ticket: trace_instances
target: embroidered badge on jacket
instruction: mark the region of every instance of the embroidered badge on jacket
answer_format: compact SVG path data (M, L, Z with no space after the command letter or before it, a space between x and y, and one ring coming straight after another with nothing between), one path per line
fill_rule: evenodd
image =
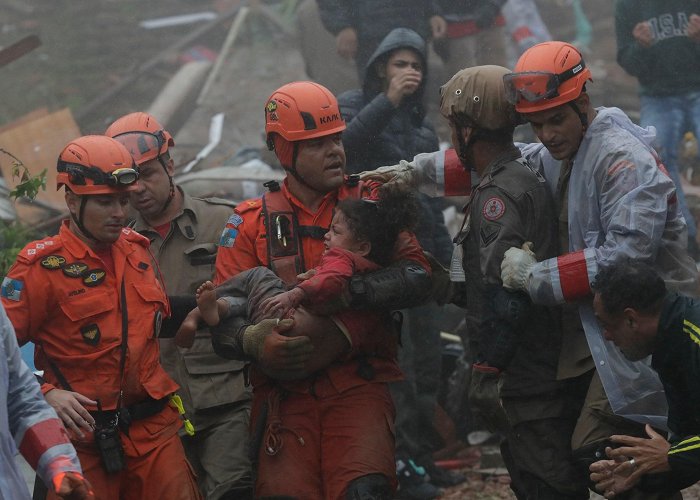
M64 275L75 278L81 277L84 272L88 270L88 265L84 263L80 262L76 262L68 264L64 264L62 268Z
M95 324L90 324L81 328L80 332L85 342L90 345L95 346L99 342L101 335L99 327Z
M83 282L86 286L91 287L97 286L104 281L106 274L105 270L99 269L92 269L84 273Z
M21 297L21 292L24 286L23 282L19 280L14 279L7 277L5 277L0 288L0 296L9 300L20 301Z
M492 197L487 200L483 206L482 213L485 219L490 221L494 221L500 219L505 213L506 209L504 201L498 197Z
M52 270L60 269L60 267L65 264L66 260L63 256L57 255L50 255L41 260L41 266L47 269Z

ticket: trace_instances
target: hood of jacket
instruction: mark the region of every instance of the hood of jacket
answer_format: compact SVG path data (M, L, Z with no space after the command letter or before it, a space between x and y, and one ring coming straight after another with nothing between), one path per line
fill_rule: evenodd
M420 86L413 95L406 99L406 102L421 103L427 75L426 42L419 34L412 30L407 28L396 28L389 33L382 41L369 59L365 68L365 78L363 84L363 91L367 99L371 99L383 90L383 83L382 79L379 75L378 69L381 65L385 65L389 58L392 52L401 49L409 49L415 51L421 58L423 70L423 78Z

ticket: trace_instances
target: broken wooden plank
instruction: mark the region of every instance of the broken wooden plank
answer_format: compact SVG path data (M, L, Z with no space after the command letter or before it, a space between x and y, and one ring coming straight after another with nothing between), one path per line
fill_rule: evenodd
M197 105L201 105L206 97L212 85L219 74L223 63L227 57L230 50L237 37L241 27L249 12L249 8L245 6L242 6L235 19L228 33L225 41L219 53L215 63L204 84L196 101Z
M69 141L79 137L81 133L69 109L64 109L22 124L0 133L0 147L10 152L20 160L27 168L31 174L35 175L46 169L46 191L39 191L37 199L41 202L60 208L64 206L64 193L56 191L56 163L58 155ZM9 189L14 189L18 182L12 178L12 160L4 155L0 155L0 169ZM19 217L31 222L41 218L41 214L33 213L37 209L22 203L16 206ZM33 212L30 216L27 212Z
M201 87L201 83L206 77L207 72L209 72L212 65L209 61L192 61L183 65L164 87L150 106L146 112L156 117L161 124L173 133L176 133L172 125L171 120L185 104L188 101L192 101Z
M9 46L0 50L0 68L20 58L40 46L42 43L37 35L29 35Z
M171 46L146 62L115 85L89 102L75 113L76 119L80 121L89 115L139 78L153 69L163 60L171 56L210 31L222 23L236 15L241 6L230 9L215 19L196 29Z

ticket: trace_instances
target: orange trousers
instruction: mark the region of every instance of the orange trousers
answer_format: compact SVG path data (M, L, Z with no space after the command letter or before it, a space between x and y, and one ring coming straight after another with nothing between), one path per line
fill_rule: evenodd
M196 484L196 478L190 465L185 456L184 450L177 432L181 424L177 411L168 404L160 413L151 417L133 422L130 427L128 436L121 434L126 460L126 466L120 473L108 474L104 471L92 434L79 441L74 441L83 470L83 474L92 485L97 500L200 500L201 496ZM48 499L59 499L55 494L49 492Z
M325 377L319 377L314 386L314 394L293 392L285 393L266 387L254 391L252 429L256 428L263 402L269 402L268 416L263 440L260 447L255 497L287 496L305 500L331 500L344 499L348 485L355 479L368 474L384 474L391 486L396 488L395 458L394 407L386 383L367 383L340 393L336 392Z

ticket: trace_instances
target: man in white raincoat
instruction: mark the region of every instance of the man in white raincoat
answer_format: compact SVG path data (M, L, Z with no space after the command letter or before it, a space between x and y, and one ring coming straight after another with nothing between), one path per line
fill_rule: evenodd
M76 453L58 416L45 400L35 377L21 358L13 327L0 303L0 498L11 500L28 500L30 496L21 473L15 465L15 456L18 449L46 484L51 485L50 489L62 498L79 499L94 498L89 485L83 478Z
M651 145L655 130L637 127L617 108L593 108L584 87L591 75L579 51L572 45L561 42L544 42L526 51L519 60L514 73L505 77L506 88L518 111L529 121L542 144L522 145L523 156L542 171L554 194L559 224L560 256L537 263L531 250L514 248L507 251L502 266L502 281L506 287L527 292L536 304L565 304L563 319L565 331L558 369L558 379L570 381L572 394L579 393L582 411L571 443L575 454L590 461L608 435L621 433L643 437L643 427L635 422L665 426L665 400L660 383L650 367L643 362L630 363L616 352L614 346L605 342L591 308L592 295L590 285L601 266L628 258L641 258L651 263L664 279L669 288L688 294L697 294L697 270L687 251L687 227L678 207L675 187ZM453 162L445 161L449 154L439 152L417 156L412 163L381 169L378 175L384 180L394 177L419 184L422 190L435 196L456 192ZM635 498L656 498L637 491Z
M558 372L559 379L570 379L575 386L587 387L582 412L572 438L572 448L584 457L606 438L622 429L643 437L643 427L615 416L612 412L639 422L648 418L651 424L665 425L660 384L646 363L628 363L604 340L591 308L591 284L600 268L626 258L642 259L652 264L671 288L692 294L697 292L697 270L687 251L687 228L679 209L674 185L651 144L655 131L636 126L617 108L593 108L584 87L591 76L580 53L572 45L560 42L547 42L533 47L522 55L512 74L505 77L506 92L531 126L542 143L523 148L523 155L540 168L554 189L559 222L560 256L537 263L530 249L512 248L506 252L502 266L502 279L505 287L527 292L534 302L544 304L569 304L565 311L575 305L581 318L564 313L564 337ZM639 492L635 498L652 498Z

